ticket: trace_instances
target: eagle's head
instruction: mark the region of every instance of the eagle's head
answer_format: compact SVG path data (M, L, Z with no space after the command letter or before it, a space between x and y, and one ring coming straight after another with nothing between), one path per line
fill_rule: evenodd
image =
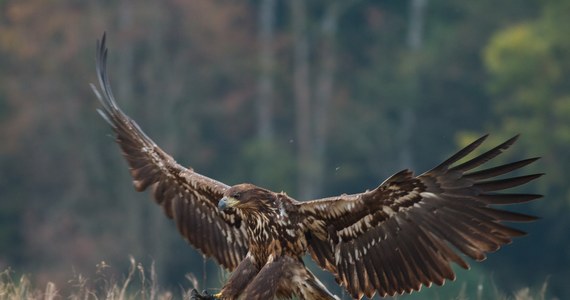
M232 187L225 192L223 198L219 200L218 207L221 210L232 210L230 209L240 210L245 213L262 212L269 212L275 210L276 206L275 204L276 200L275 194L267 190L251 184L240 184Z

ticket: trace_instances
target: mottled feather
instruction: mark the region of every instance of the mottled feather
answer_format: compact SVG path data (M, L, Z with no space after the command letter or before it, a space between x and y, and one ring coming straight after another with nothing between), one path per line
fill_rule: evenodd
M358 194L340 196L298 203L299 213L306 216L308 228L316 233L327 232L326 237L309 241L310 252L314 260L322 267L332 272L353 297L359 299L363 294L369 297L376 291L383 297L419 290L422 285L428 286L432 283L442 285L446 279L452 280L456 277L449 263L454 263L466 269L468 265L455 251L462 253L477 261L485 259L487 253L496 251L502 246L511 242L513 237L524 235L523 231L504 225L502 221L515 222L533 221L534 217L489 206L526 202L542 197L534 194L496 193L502 190L525 184L543 175L535 174L498 179L494 177L506 174L534 162L537 157L471 172L475 168L480 167L506 150L517 140L516 136L486 152L458 165L454 165L482 144L487 136L483 136L429 171L417 176L407 169L390 177L374 190ZM332 252L334 257L325 255Z
M233 270L246 255L248 247L248 239L247 234L236 215L222 212L217 209L217 202L229 187L222 183L197 173L180 165L159 147L142 131L138 125L119 108L114 99L106 69L107 55L108 51L105 45L105 35L97 46L97 60L96 65L100 90L91 85L103 108L99 113L111 126L116 134L116 139L122 150L125 158L129 164L134 186L137 191L142 191L150 187L157 203L162 206L167 216L174 220L179 231L187 240L205 255L214 259L229 270Z

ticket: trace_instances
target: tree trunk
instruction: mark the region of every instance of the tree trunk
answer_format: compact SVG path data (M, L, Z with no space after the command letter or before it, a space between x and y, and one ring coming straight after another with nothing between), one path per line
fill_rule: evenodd
M326 162L326 145L328 133L327 132L330 102L333 96L333 86L336 67L336 48L335 48L338 18L339 14L339 2L335 1L328 6L321 23L321 30L322 40L320 52L320 69L317 81L314 116L315 135L314 139L315 145L314 157L315 171L313 175L311 196L321 193L323 187Z
M259 27L258 40L260 52L259 57L259 64L260 68L258 82L258 95L257 102L258 124L258 138L264 142L272 140L273 136L273 126L272 122L273 116L274 92L273 83L274 55L275 57L273 46L275 10L276 0L262 0L259 9Z
M408 45L412 51L418 51L422 49L423 43L423 30L424 24L425 8L427 4L427 0L411 0L410 11L410 15L408 37Z
M401 148L399 159L400 168L413 168L413 144L412 142L416 116L415 111L415 106L421 101L420 80L419 66L417 64L419 59L419 55L423 45L423 33L425 9L428 0L411 0L410 7L409 27L407 40L410 51L410 58L416 65L410 75L410 85L409 83L410 99L406 106L402 109L400 118L399 133Z
M294 93L296 113L296 126L298 165L298 199L309 199L312 193L310 180L313 169L311 158L312 154L311 131L311 115L310 96L311 92L309 78L309 49L307 37L307 19L306 15L305 2L301 0L291 0L292 18L294 41Z

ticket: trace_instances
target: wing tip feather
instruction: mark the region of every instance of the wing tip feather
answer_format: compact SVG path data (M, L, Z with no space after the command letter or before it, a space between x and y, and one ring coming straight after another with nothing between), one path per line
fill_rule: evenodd
M451 165L467 155L477 148L488 138L489 134L487 133L482 136L469 144L460 150L444 161L426 173L448 169Z

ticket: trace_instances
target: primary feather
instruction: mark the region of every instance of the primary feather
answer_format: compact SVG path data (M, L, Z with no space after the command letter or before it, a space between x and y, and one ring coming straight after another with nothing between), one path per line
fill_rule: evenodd
M116 134L116 140L123 152L123 154L129 165L136 191L142 191L150 187L155 200L162 207L169 218L173 219L182 235L205 255L213 258L227 269L232 270L244 259L248 246L248 236L239 219L236 215L217 210L217 203L229 186L183 167L153 142L139 127L135 122L122 112L116 103L112 92L106 68L107 50L105 45L106 39L105 34L97 46L97 72L100 90L91 85L103 108L99 113L111 126Z
M449 263L453 262L466 269L468 265L452 248L478 261L485 259L486 253L496 251L502 246L511 242L513 237L524 235L522 231L503 225L503 221L520 222L533 221L536 217L490 207L492 205L502 205L529 201L542 197L534 194L494 193L501 190L522 185L542 175L537 174L501 179L493 178L526 166L537 158L528 159L478 171L468 172L494 158L513 144L517 137L512 138L500 145L470 160L456 166L452 165L466 156L482 144L486 135L466 147L433 169L418 176L407 170L395 174L374 190L360 194L341 196L299 203L301 213L308 215L313 225L309 227L321 238L313 239L309 246L314 259L324 268L337 275L338 280L347 288L353 297L359 298L364 294L370 297L377 291L383 296L419 290L422 284L428 286L432 283L440 285L447 279L453 280L455 276Z

